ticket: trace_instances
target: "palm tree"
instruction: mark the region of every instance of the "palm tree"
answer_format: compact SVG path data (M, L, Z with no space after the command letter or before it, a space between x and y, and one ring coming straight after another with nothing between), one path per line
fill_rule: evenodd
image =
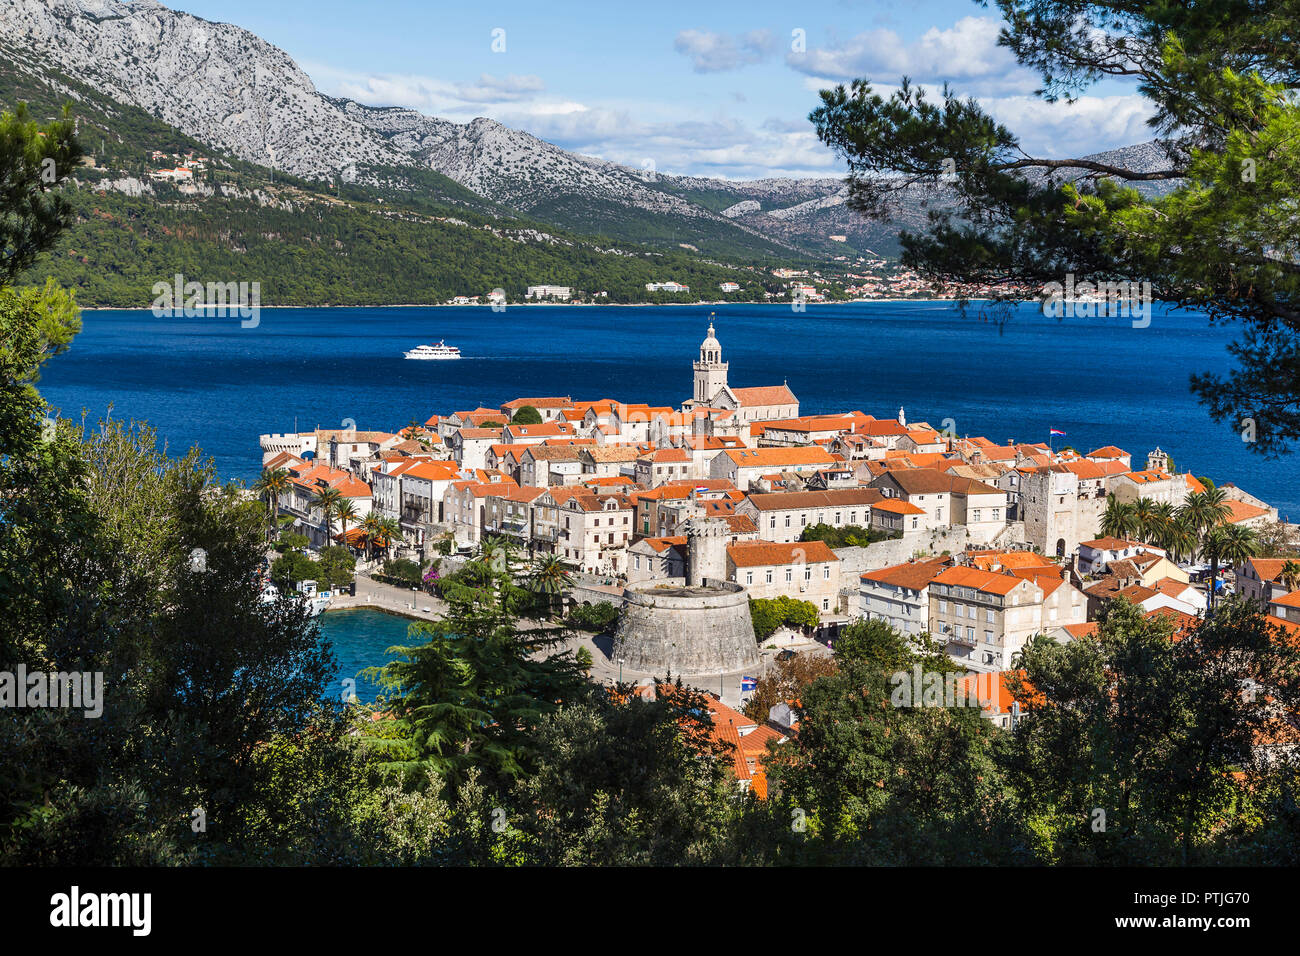
M571 583L570 572L557 555L551 554L537 558L527 579L528 590L540 596L544 595L548 614L553 613L555 596L563 593Z
M1190 521L1184 517L1176 516L1169 521L1162 544L1176 562L1189 558L1196 552L1199 540L1195 530Z
M1180 511L1191 523L1199 537L1220 524L1231 514L1231 509L1227 502L1226 494L1223 489L1215 488L1200 492L1195 492L1187 496Z
M502 536L494 535L484 535L480 540L476 559L497 571L506 559L506 541Z
M1300 564L1293 559L1286 560L1281 569L1278 578L1288 592L1293 592L1300 589Z
M337 489L321 483L316 492L316 504L321 510L321 518L323 523L325 535L325 545L329 544L333 518L337 507L342 498L341 494Z
M1152 542L1167 550L1171 550L1170 541L1173 531L1173 526L1176 519L1176 511L1173 505L1167 501L1154 504L1152 512L1153 531Z
M334 513L339 520L341 525L341 534L345 548L347 545L346 534L349 522L354 522L359 518L359 514L356 509L354 503L348 499L343 499L338 503Z
M1100 530L1102 535L1106 537L1113 537L1127 540L1137 533L1138 526L1135 506L1131 503L1118 501L1113 494L1108 496L1107 506L1101 518Z
M1159 532L1159 517L1156 503L1148 497L1142 497L1137 500L1133 507L1133 514L1135 525L1135 534L1142 542L1149 543Z
M1251 557L1256 555L1259 549L1256 533L1252 529L1237 525L1225 525L1221 524L1211 528L1204 538L1203 551L1211 560L1211 582L1209 590L1209 607L1213 607L1215 597L1218 572L1221 561L1226 567L1237 568Z
M266 500L271 519L271 533L273 537L276 533L279 523L279 496L289 489L291 477L288 469L276 468L274 469L264 469L253 487L253 491L261 498Z
M382 517L378 523L378 529L383 541L383 547L385 558L389 555L390 549L395 542L403 541L404 537L398 521L390 517Z
M377 512L371 512L363 519L362 527L365 534L367 557L373 557L376 541L382 533L380 528L381 518Z

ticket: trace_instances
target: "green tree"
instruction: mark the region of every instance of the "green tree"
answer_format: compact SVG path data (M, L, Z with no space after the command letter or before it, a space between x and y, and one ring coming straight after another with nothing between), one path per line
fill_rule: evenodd
M768 639L782 626L806 630L815 629L820 623L820 612L811 602L799 600L784 595L771 599L750 599L749 606L756 639L760 644Z
M1251 789L1269 776L1252 757L1257 736L1276 732L1278 714L1295 706L1297 648L1256 610L1236 601L1225 602L1212 617L1175 637L1167 617L1147 618L1139 607L1118 599L1104 610L1097 638L1061 644L1041 636L1025 646L1022 673L1008 681L1018 698L1033 700L1018 723L1007 763L1040 859L1053 863L1193 864L1212 852L1222 821ZM1248 778L1244 789L1233 776L1240 771Z
M334 509L334 516L340 521L340 534L345 546L347 541L347 532L349 523L355 523L360 516L353 501L349 499L341 499Z
M73 209L59 187L67 178L84 152L76 136L70 106L64 106L62 119L41 125L32 118L26 104L21 102L14 111L0 113L0 207L6 214L0 218L0 287L9 286L44 254L73 220ZM46 334L59 329L59 325L47 323L41 331Z
M332 542L332 528L337 509L342 500L341 492L336 488L326 485L322 480L315 492L315 506L319 509L321 524L324 534L324 539L320 547L329 546Z
M516 630L517 619L507 610L500 590L487 590L487 600L466 601L448 594L449 611L436 621L412 624L411 636L421 642L390 649L397 657L385 666L367 670L392 696L385 702L395 718L396 735L372 741L386 769L409 783L423 780L429 770L457 785L464 782L470 769L478 769L495 781L518 777L530 766L534 745L532 733L544 717L557 711L561 701L577 697L585 681L580 663L562 645L562 630Z
M317 580L331 590L347 587L354 580L356 559L347 547L332 545L321 550L319 559L316 563Z
M594 604L580 604L573 607L566 619L567 626L598 634L610 633L617 624L620 610L610 601L601 601Z
M560 558L554 554L546 554L536 559L527 580L528 589L539 596L547 614L554 614L557 600L561 598L571 584L571 574Z
M534 425L543 423L543 419L539 411L534 407L530 405L523 405L516 410L511 420L511 424L524 425Z
M894 682L876 659L838 657L836 673L813 680L799 692L798 736L769 755L766 765L771 787L782 805L802 809L814 861L841 864L938 864L1015 861L1015 847L1022 843L1010 822L1014 805L997 760L999 731L981 716L977 706L894 706ZM907 673L917 660L903 654L899 659Z
M1113 494L1108 494L1106 509L1101 516L1100 531L1103 536L1114 537L1125 540L1130 539L1139 532L1140 525L1134 504L1130 502L1122 502L1116 499Z
M1230 524L1217 526L1209 530L1204 538L1203 551L1210 560L1211 580L1209 591L1209 604L1212 609L1217 597L1218 572L1221 564L1234 570L1256 555L1258 550L1255 533L1252 529L1239 525Z
M291 485L291 475L288 470L281 468L274 469L264 469L253 488L254 493L266 502L268 513L270 517L270 536L273 537L279 525L279 497L288 491Z
M1244 332L1228 349L1238 364L1228 375L1196 375L1191 386L1214 418L1239 431L1245 418L1256 428L1249 449L1266 454L1284 451L1300 434L1300 316L1294 308L1300 277L1291 251L1300 228L1288 207L1300 181L1300 155L1290 146L1300 135L1300 107L1293 94L1300 78L1290 39L1298 26L1294 8L1216 0L1195 4L994 0L1006 21L998 41L1043 81L1038 94L1048 100L1069 99L1114 76L1127 79L1145 99L1160 156L1151 168L1136 169L1100 158L1034 156L978 103L946 87L934 101L904 78L884 97L865 79L824 91L811 117L819 137L849 164L849 205L875 219L890 215L901 192L945 185L953 204L931 211L924 231L902 234L903 263L938 281L1045 283L1149 281L1154 298L1205 311L1212 321L1240 321Z
M1212 488L1202 492L1193 492L1187 496L1180 510L1180 515L1185 518L1191 527L1198 536L1203 536L1211 530L1221 524L1232 513L1227 501L1226 493L1221 488Z

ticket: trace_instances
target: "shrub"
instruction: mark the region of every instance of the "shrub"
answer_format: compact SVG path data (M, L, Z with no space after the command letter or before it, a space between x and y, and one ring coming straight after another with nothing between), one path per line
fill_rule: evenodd
M611 602L603 601L593 605L579 605L573 608L567 618L567 622L570 627L595 633L603 633L613 629L618 619L618 610Z
M534 407L530 405L522 405L515 413L511 421L512 424L528 425L541 424L543 419L539 411Z
M756 639L760 644L772 636L779 627L786 626L807 630L816 628L820 622L820 614L815 605L807 601L782 596L774 599L751 599L749 603Z

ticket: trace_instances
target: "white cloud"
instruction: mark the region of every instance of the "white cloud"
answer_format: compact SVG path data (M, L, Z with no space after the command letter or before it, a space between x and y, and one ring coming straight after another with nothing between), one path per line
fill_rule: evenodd
M335 70L326 66L315 65L309 68L316 83L332 95L346 97L367 105L380 106L400 106L437 116L480 115L484 106L538 101L546 85L535 75L509 75L500 77L484 73L474 82L457 83L420 75L394 74L353 73Z
M497 119L565 149L638 168L649 158L659 172L741 179L780 176L842 176L842 166L816 138L809 124L764 124L756 129L737 119L649 120L644 103L624 106L592 108L560 115L504 114Z
M1076 157L1149 141L1154 135L1145 122L1152 113L1151 103L1138 94L1115 94L1111 95L1083 95L1073 104L1064 102L1050 103L1031 95L975 96L977 103L1020 139L1022 147L1031 155L1052 158ZM810 77L804 80L804 87L810 91L823 90L831 81L824 78ZM938 85L921 85L928 100L938 103L942 90ZM875 92L886 98L899 89L895 84L872 85Z
M873 81L893 83L905 75L920 83L941 84L945 81L960 85L961 91L977 95L994 95L1032 92L1038 81L1036 75L1020 67L1008 50L997 45L999 22L991 18L966 16L947 29L931 27L915 42L907 45L894 30L881 28L863 32L838 45L810 49L803 53L788 52L784 60L792 69L825 81L836 83L860 77Z
M674 49L691 59L694 71L701 73L724 71L759 62L767 58L776 48L776 42L769 30L756 30L737 35L691 30L683 30L678 33L674 41Z
M1151 103L1139 94L1102 96L1084 96L1074 103L1048 103L1033 96L1018 96L981 100L982 104L999 122L1021 137L1022 147L1032 155L1054 158L1077 157L1151 140L1153 133L1145 122L1152 112Z

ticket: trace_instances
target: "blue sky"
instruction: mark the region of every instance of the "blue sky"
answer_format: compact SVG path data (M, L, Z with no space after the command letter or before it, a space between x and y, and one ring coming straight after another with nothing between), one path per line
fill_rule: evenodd
M639 167L650 163L663 172L745 179L766 176L839 176L843 166L816 139L806 118L820 89L861 75L888 89L904 74L924 84L951 83L959 92L977 97L1034 152L1052 156L1088 153L1150 139L1143 100L1123 86L1098 87L1074 106L1044 104L1031 95L1036 81L996 44L998 13L966 0L911 0L906 4L833 0L676 2L424 3L402 0L351 3L323 0L168 0L168 4L207 19L239 24L289 52L323 92L375 105L402 105L459 122L485 115L571 150Z

